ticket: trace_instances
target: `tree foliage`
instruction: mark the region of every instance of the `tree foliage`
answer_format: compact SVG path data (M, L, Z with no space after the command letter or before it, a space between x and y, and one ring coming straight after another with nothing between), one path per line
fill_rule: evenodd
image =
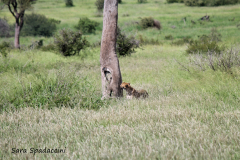
M118 55L119 56L125 56L130 55L135 52L135 49L140 47L139 45L139 41L136 40L135 37L131 36L127 36L127 35L123 33L119 27L117 27L117 41L116 52Z
M56 30L57 29L56 24L60 23L61 22L54 19L48 19L45 15L37 14L31 13L33 14L26 14L24 18L25 24L25 25L22 30L22 35L25 36L37 36L37 35L41 36L45 36L49 37L53 35L53 34Z
M59 31L59 33L54 36L54 42L56 46L56 49L65 56L70 56L74 55L79 54L80 51L86 47L87 47L90 45L88 41L87 41L85 37L82 37L82 35L80 31L75 32L68 29L63 29Z
M188 6L217 6L224 5L235 4L239 2L239 0L184 0L184 4Z
M90 20L90 19L86 17L84 18L80 18L80 19L77 26L74 27L79 30L83 33L94 33L96 29L96 28L99 24L98 22Z
M65 3L67 7L72 7L73 5L73 1L71 0L65 0Z

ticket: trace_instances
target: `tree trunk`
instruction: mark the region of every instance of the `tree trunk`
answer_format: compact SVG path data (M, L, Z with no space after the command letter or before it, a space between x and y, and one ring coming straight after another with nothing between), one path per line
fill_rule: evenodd
M20 43L19 39L20 35L20 32L21 28L20 27L16 22L15 27L15 37L14 44L15 48L19 48L18 49L20 48Z
M105 0L104 3L104 8L103 27L101 45L100 61L101 65L101 69L102 91L102 99L112 97L122 97L123 95L122 89L120 87L122 80L120 68L118 58L116 52L117 31L118 9L118 0Z

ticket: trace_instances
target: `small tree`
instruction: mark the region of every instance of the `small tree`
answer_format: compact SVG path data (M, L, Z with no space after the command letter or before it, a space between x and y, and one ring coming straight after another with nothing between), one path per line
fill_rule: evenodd
M22 36L44 36L49 37L53 35L57 28L56 24L57 24L60 22L54 19L48 19L45 15L37 14L31 13L33 14L26 14L24 18L25 25L23 29L22 30Z
M140 47L140 42L137 40L136 40L134 36L128 36L122 32L120 28L118 26L117 29L117 39L116 52L118 56L125 56L130 55L135 52L135 49Z
M56 46L56 49L65 56L70 56L74 55L79 54L80 51L86 47L89 46L89 42L87 41L85 37L83 39L81 32L78 31L76 32L70 30L64 29L63 29L59 31L59 33L54 36L54 42Z
M96 0L95 4L97 8L98 11L102 11L104 7L104 0Z
M73 1L71 0L65 0L65 3L67 7L72 7L73 5Z
M33 3L37 0L0 0L3 4L7 5L8 8L11 13L15 19L15 37L14 44L15 48L20 48L20 43L19 39L20 35L20 32L23 26L24 22L24 18L25 10L31 8Z
M96 28L99 24L98 22L90 20L90 19L86 17L84 18L80 18L80 19L77 26L74 27L77 29L78 29L83 33L94 33L96 29Z

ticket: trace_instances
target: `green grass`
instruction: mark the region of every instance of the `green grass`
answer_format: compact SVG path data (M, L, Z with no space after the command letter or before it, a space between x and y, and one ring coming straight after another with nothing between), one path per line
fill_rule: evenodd
M78 56L67 58L48 52L35 51L21 52L15 51L8 55L11 66L0 73L1 86L0 93L2 100L1 106L8 106L0 115L1 134L0 141L0 155L2 159L24 159L28 158L45 159L51 158L56 159L99 159L103 158L114 159L234 159L240 159L239 122L240 118L239 105L240 98L239 85L239 69L234 72L234 76L223 72L208 70L202 72L192 69L190 73L182 69L174 59L186 65L188 57L185 53L185 47L173 47L169 45L159 46L150 45L141 50L129 57L119 58L123 81L128 82L136 89L145 88L149 93L149 98L145 100L128 100L124 98L119 100L97 101L101 96L101 86L99 70L99 49L87 50L88 56L83 60ZM44 154L38 153L34 155L30 153L30 148L44 149L45 147L67 149L65 154ZM27 149L27 153L11 154L12 148ZM12 97L19 101L11 101ZM49 91L49 85L54 89ZM14 111L14 107L19 108ZM14 103L21 104L16 106Z
M119 24L128 34L141 35L149 39L158 39L164 44L160 45L147 45L138 50L131 56L119 58L120 65L123 81L128 82L136 89L146 89L149 94L149 99L129 100L125 98L101 101L100 63L99 62L100 48L88 48L81 52L79 56L65 57L55 53L38 50L11 50L5 58L0 55L0 159L185 159L240 159L240 142L239 131L240 113L239 108L240 98L240 70L238 65L233 68L231 73L211 70L201 71L189 64L190 56L186 54L187 46L172 46L164 37L171 34L175 39L188 36L196 39L198 35L209 34L212 27L217 27L222 36L222 43L228 45L239 44L239 29L235 28L239 20L239 5L216 7L187 7L182 4L167 4L163 1L153 0L143 4L137 4L137 0L124 1L119 6ZM73 0L75 7L66 8L63 0L50 1L44 0L38 0L34 8L34 12L44 14L48 17L58 19L62 21L58 28L66 27L73 28L81 16L85 16L102 23L102 17L95 17L96 9L94 5L94 0ZM144 17L151 16L160 21L163 27L161 31L153 29L142 30L131 22L140 21L139 16ZM30 148L45 149L66 149L65 153L46 154L38 153L34 154L30 153ZM43 38L45 44L51 42L53 38L35 37L21 37L21 44L28 45L33 41ZM213 22L207 22L203 25L192 25L190 19L195 21L206 14L211 16ZM88 40L93 43L99 41L101 37L101 26L96 33L87 35ZM12 148L27 149L27 153L12 153ZM1 11L1 15L12 19L9 12L5 9ZM181 21L182 17L187 17L186 25ZM190 72L186 71L179 63L189 68ZM124 13L129 13L130 17L122 17ZM170 25L175 25L177 29L172 29ZM233 16L236 21L229 21Z

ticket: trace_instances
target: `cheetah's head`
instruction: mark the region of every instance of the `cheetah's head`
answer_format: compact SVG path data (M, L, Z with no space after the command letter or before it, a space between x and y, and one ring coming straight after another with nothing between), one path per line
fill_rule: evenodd
M121 88L125 89L129 87L130 87L130 83L123 82L120 86Z

